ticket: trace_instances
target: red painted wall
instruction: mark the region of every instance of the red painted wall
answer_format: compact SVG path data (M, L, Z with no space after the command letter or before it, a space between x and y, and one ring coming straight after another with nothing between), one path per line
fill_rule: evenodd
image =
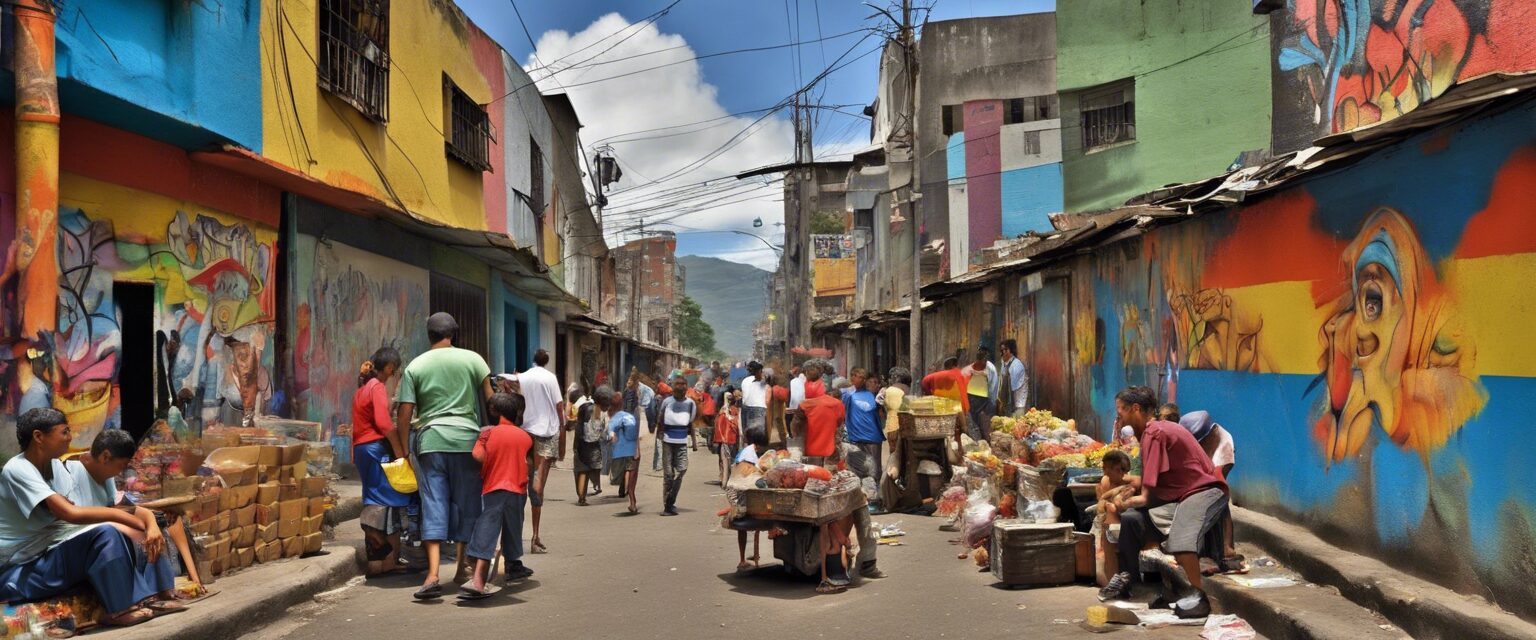
M966 174L969 228L969 251L976 256L982 249L991 245L1001 234L1001 177L1000 130L1003 119L1002 100L982 100L964 103L965 170Z

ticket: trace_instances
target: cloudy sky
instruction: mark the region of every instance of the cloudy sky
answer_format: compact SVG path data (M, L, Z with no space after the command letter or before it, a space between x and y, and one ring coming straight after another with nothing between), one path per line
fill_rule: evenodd
M662 16L653 17L673 0L459 0L460 7L529 70L543 92L568 92L583 123L581 139L589 153L598 145L609 144L623 166L624 180L610 188L604 228L617 240L637 237L639 226L678 232L680 255L710 255L772 269L776 254L761 240L734 232L752 233L778 245L783 214L782 187L768 177L739 182L731 176L746 170L792 159L793 131L788 109L772 110L826 68L844 64L812 93L815 102L837 108L819 109L813 135L818 158L845 154L868 144L869 121L859 113L875 96L879 35L870 33L872 9L855 0L681 0ZM933 20L1051 10L1055 0L940 0L931 12ZM762 51L712 55L747 48L770 48Z

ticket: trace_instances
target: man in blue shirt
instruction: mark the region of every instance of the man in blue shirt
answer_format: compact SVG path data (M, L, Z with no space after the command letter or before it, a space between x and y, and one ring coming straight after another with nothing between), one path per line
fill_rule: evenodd
M880 381L878 375L867 375L862 368L854 368L849 375L855 381L862 382L862 387L851 388L841 397L845 407L847 436L849 441L872 459L875 472L876 487L881 482L884 433L880 423L876 394L880 388Z
M638 474L639 456L638 449L639 425L634 415L624 410L622 397L606 387L602 387L596 391L597 405L606 407L612 413L607 430L609 439L612 444L612 472L622 478L623 488L629 499L629 510L631 514L638 513L635 490Z

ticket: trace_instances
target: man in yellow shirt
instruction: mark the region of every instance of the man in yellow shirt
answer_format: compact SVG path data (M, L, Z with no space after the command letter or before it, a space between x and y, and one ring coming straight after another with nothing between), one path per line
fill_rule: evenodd
M998 371L990 361L990 349L981 346L977 351L975 360L962 370L967 379L968 411L969 423L966 430L973 439L984 442L988 440L991 430L990 423L995 410L995 404L993 399L997 397L998 387Z

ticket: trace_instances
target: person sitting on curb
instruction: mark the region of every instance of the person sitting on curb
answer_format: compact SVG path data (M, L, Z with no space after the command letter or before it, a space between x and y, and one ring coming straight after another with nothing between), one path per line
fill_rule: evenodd
M139 605L156 593L144 590L138 575L149 565L144 560L147 551L114 526L96 526L109 523L130 530L143 532L144 523L125 509L77 506L66 497L74 493L73 477L59 458L68 452L73 433L63 413L50 407L30 408L17 419L16 434L22 452L9 460L0 471L0 601L11 603L35 602L57 596L80 584L89 582L107 612L99 621L106 626L130 626L149 620L155 613Z
M1153 525L1151 508L1172 509L1171 526L1164 542L1167 552L1173 556L1191 588L1189 593L1171 594L1174 612L1181 618L1200 618L1210 614L1209 599L1201 588L1201 571L1198 554L1202 543L1215 535L1214 544L1220 545L1220 522L1228 507L1228 487L1198 443L1188 430L1175 423L1150 419L1158 405L1155 394L1146 386L1131 386L1116 395L1117 423L1131 426L1141 441L1142 487L1135 497L1116 496L1114 503L1121 516L1121 529L1117 545L1121 570L1113 576L1099 594L1101 601L1127 597L1139 574L1139 557L1145 543L1163 538L1163 534Z

